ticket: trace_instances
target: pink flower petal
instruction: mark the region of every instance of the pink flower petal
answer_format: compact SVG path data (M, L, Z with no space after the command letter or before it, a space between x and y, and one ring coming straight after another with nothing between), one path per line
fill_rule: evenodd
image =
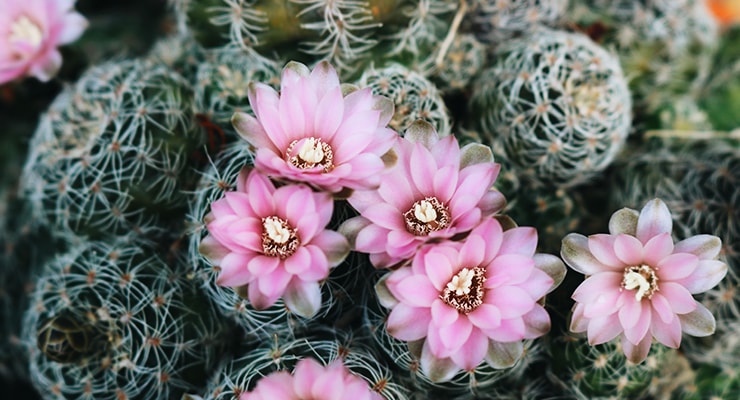
M282 149L278 149L268 137L262 126L256 118L248 114L241 112L235 112L231 120L232 125L240 136L250 144L258 148L263 148L267 147L276 152L284 150Z
M633 328L638 322L644 310L642 304L642 300L635 300L634 291L623 291L620 300L622 304L618 313L620 322L624 329Z
M538 237L536 229L532 227L517 227L506 231L502 234L504 235L502 246L499 250L499 254L520 254L526 256L532 256L536 249Z
M276 257L272 257L261 255L253 256L246 266L249 272L255 276L264 276L268 275L274 271L280 264L280 259Z
M239 399L242 400L286 399L290 399L294 397L293 390L293 384L291 375L288 372L283 371L270 374L270 375L259 380L256 387L250 392L248 392L246 397Z
M254 170L251 170L248 174L246 181L247 186L245 190L248 198L249 203L256 216L263 217L271 216L275 212L274 205L272 198L275 192L275 188L268 178Z
M440 138L430 149L436 164L442 169L448 166L458 170L460 166L459 162L461 155L461 151L457 140L454 135L450 135L443 138ZM453 188L455 185L453 182Z
M311 358L306 358L299 361L296 365L294 369L292 386L298 398L310 398L312 395L311 390L313 383L317 381L319 377L325 373L326 369L317 361Z
M401 295L397 298L403 302L414 307L429 308L434 301L439 298L440 292L432 286L427 277L420 275L412 275L402 280L395 285L394 286L394 293L398 293Z
M586 304L599 302L599 298L611 299L615 292L619 295L623 274L612 272L601 272L593 275L589 277L576 288L571 297L578 302Z
M641 311L639 315L639 318L634 326L630 327L624 327L624 335L628 340L634 344L638 344L648 333L651 324L652 316L650 305L647 303L639 302L641 307ZM621 320L621 313L620 315L620 322Z
M621 234L616 237L614 244L615 255L627 266L641 265L644 259L643 244L635 237L625 234Z
M687 289L679 284L674 282L660 282L659 286L661 294L666 297L671 306L675 314L685 314L695 310L697 306L697 302L691 295Z
M522 317L525 327L524 339L533 339L547 334L550 330L551 324L549 315L543 306L538 305L540 304L535 304L535 307Z
M585 275L593 275L600 272L611 270L611 267L606 266L593 256L589 249L588 240L585 236L575 233L570 233L562 240L561 256L564 261L574 270Z
M309 81L314 85L318 98L326 96L328 91L336 87L340 86L340 83L338 75L335 69L326 61L319 62L311 72Z
M651 238L644 246L644 262L649 265L656 266L664 259L670 256L674 249L673 240L670 234L666 233L662 233Z
M77 40L88 26L87 20L79 13L74 12L66 15L63 20L62 27L58 34L57 38L58 44L62 45L71 43Z
M651 303L654 315L659 316L663 323L668 323L675 319L675 314L672 309L670 304L667 299L663 295L658 292L652 294Z
M378 203L367 208L362 215L373 223L383 228L390 230L397 230L406 229L406 224L403 215L396 208L389 204L385 203Z
M385 251L387 240L388 230L377 225L372 224L367 226L359 231L355 240L354 250L367 253L379 253Z
M457 185L458 173L457 167L451 166L444 166L435 172L432 180L433 192L439 200L444 203L448 203L454 194Z
M436 328L439 332L439 336L446 350L452 353L459 351L466 341L467 341L473 330L473 326L467 317L461 317L456 319L452 324Z
M328 90L326 94L320 100L315 112L313 130L319 136L329 141L333 138L341 123L344 116L344 104L340 85Z
M436 326L441 327L450 325L456 321L460 316L459 312L455 309L447 304L441 299L436 299L431 305L431 315L434 322Z
M474 370L483 360L488 349L489 340L479 329L473 329L470 334L467 341L463 345L460 350L452 353L451 359L459 366L468 371Z
M466 316L474 326L484 330L489 330L499 328L501 321L501 313L497 306L484 303Z
M414 258L414 266L419 265L424 267L424 270L430 281L438 291L442 291L447 284L452 278L454 274L459 268L453 264L456 260L450 259L449 255L444 252L435 249L427 252Z
M610 341L623 332L623 329L616 314L612 314L610 315L593 318L589 320L587 331L589 345L598 345Z
M532 299L537 300L541 299L546 294L550 291L554 284L553 279L548 274L541 270L533 268L530 275L523 284L518 286L526 291Z
M422 308L414 307L399 303L389 314L387 322L387 330L390 335L400 340L409 341L423 339L426 335L432 320L432 316L429 311Z
M501 312L501 317L505 319L519 317L530 311L534 306L534 301L527 293L527 292L516 286L504 286L488 291L484 299L485 303L495 305Z
M711 312L705 306L700 303L696 303L697 308L693 311L686 314L682 314L678 315L679 319L681 322L682 331L690 335L698 337L703 337L708 336L714 333L716 326L716 321Z
M491 339L498 342L509 342L520 341L525 337L527 330L523 321L522 318L513 318L511 319L505 319L501 321L501 325L495 329L485 331L486 335Z
M248 263L253 260L252 256L232 252L225 256L220 264L221 270L216 282L220 286L236 287L244 285L250 282L254 278L247 268Z
M674 318L669 321L664 321L653 308L653 316L651 322L650 331L653 337L654 337L662 344L671 348L678 348L681 341L681 335L682 333L680 320L678 318Z
M518 341L505 343L490 340L489 343L488 351L485 358L487 363L496 369L505 369L514 366L524 353L524 348L522 342Z
M641 211L637 223L636 236L644 245L652 238L662 233L672 234L672 217L665 203L659 199L654 199L646 204Z
M688 276L695 271L699 264L699 260L697 256L687 253L679 253L675 254L672 254L662 259L657 264L657 274L661 280L672 281L679 280Z
M438 168L436 163L428 149L417 143L413 148L410 157L412 182L425 196L432 195L431 191L433 190L434 174Z
M321 292L318 282L304 282L298 279L294 278L286 289L283 298L288 309L292 312L304 318L311 318L318 312L321 306Z
M459 370L459 367L449 358L440 358L435 353L432 345L429 340L426 340L422 349L421 359L420 361L422 369L427 377L433 382L443 382L452 379Z
M529 256L525 256L518 254L506 254L496 257L488 267L487 278L488 278L484 284L486 288L493 288L501 286L517 285L521 284L531 276L534 270L534 260Z
M588 246L589 250L598 261L603 265L609 267L613 270L622 269L625 267L624 263L619 259L615 253L614 247L614 243L616 239L616 235L600 234L588 236Z
M257 278L258 287L260 292L270 299L270 304L271 304L284 293L285 290L292 277L292 275L286 272L282 266L278 266L273 272L266 276L261 276Z
M717 260L707 259L703 259L698 262L696 269L687 277L678 280L675 282L685 287L690 293L695 294L702 293L714 287L724 278L728 271L728 265L725 263Z
M629 361L636 364L640 363L646 359L650 349L652 341L652 337L650 335L646 335L637 345L632 344L624 335L621 338L622 348L626 356Z
M584 317L585 304L580 303L576 303L572 310L571 321L569 327L570 331L576 333L585 332L588 327L589 319Z
M690 253L695 255L701 259L712 260L716 259L720 253L722 245L721 241L717 236L702 234L704 235L696 235L683 240L675 244L674 253Z
M310 252L303 246L296 249L294 254L287 258L283 259L283 264L285 271L293 275L300 275L305 271L310 269L312 261Z

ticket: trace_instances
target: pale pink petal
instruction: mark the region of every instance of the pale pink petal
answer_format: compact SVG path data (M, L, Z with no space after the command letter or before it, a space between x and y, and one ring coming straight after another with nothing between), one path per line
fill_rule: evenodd
M36 61L29 69L29 74L34 77L43 82L47 82L56 75L60 68L62 63L62 58L61 53L55 49L48 52L44 58Z
M270 303L272 303L283 294L292 277L292 275L288 273L280 266L266 276L261 276L257 278L257 284L260 292L270 299Z
M501 313L497 306L489 304L483 303L467 315L468 318L474 326L484 330L489 330L498 328L501 322Z
M526 256L532 256L536 249L538 237L536 229L532 227L517 227L506 231L502 234L504 235L502 246L499 250L499 254L520 254Z
M293 275L300 275L305 271L310 269L313 261L310 253L303 245L296 250L294 254L287 258L283 259L283 264L285 271ZM328 267L323 269L328 270Z
M460 162L461 152L459 144L454 135L450 135L440 139L433 146L429 147L437 165L442 169L447 169L444 167L450 167L456 170L460 169ZM457 184L453 181L452 186ZM455 177L455 182L457 178Z
M256 276L263 276L268 275L274 271L280 264L280 259L276 257L272 257L261 255L255 255L249 262L246 266L250 273Z
M699 264L699 260L697 256L689 253L679 253L675 254L672 254L662 259L657 264L651 264L657 266L657 274L661 280L672 281L679 280L688 276L696 270Z
M250 282L253 277L247 267L248 263L254 259L253 256L236 253L230 253L224 257L220 265L221 271L216 281L218 285L222 286L235 287L244 285Z
M436 326L446 326L450 325L456 321L460 316L459 312L451 306L447 305L444 301L440 299L436 299L431 305L431 315L434 322Z
M505 319L519 317L528 312L534 307L534 301L527 292L520 288L515 286L504 286L488 291L486 294L484 301L489 304L495 305L501 312L501 317Z
M248 174L246 181L246 187L245 191L248 197L251 208L258 217L266 217L271 216L274 212L274 207L272 199L273 195L275 192L275 188L268 178L254 170L251 170Z
M589 319L584 317L585 304L580 303L576 303L572 310L571 321L569 327L570 331L576 333L585 332L588 327Z
M409 305L416 307L429 308L434 301L440 296L440 292L432 286L427 277L420 275L413 275L399 281L394 287L394 293L400 293L399 300Z
M282 371L273 373L268 376L263 378L258 381L256 386L251 392L247 393L246 399L251 400L278 399L284 399L286 400L294 398L293 389L293 383L291 375L288 372ZM242 397L240 400L244 400Z
M397 230L406 229L406 224L403 216L396 208L389 204L385 203L378 203L367 208L362 215L376 225L389 230Z
M554 280L546 273L539 269L533 268L530 275L523 284L519 285L519 287L525 290L529 294L532 299L537 300L541 298L557 285L554 284Z
M304 318L311 318L318 312L321 306L321 292L318 282L304 282L296 278L294 278L285 290L283 297L285 304L290 311Z
M505 254L497 257L493 261L488 267L487 274L487 279L484 284L486 288L492 288L509 285L518 285L522 283L530 277L534 270L534 261L531 256L527 257L519 254Z
M218 265L222 262L223 258L231 252L231 251L215 239L212 235L207 235L201 242L198 249L199 253L206 257L213 265Z
M316 246L325 254L330 267L334 267L340 264L347 256L350 250L350 247L347 238L343 235L337 232L328 230L324 230L315 236L311 242L311 244Z
M426 309L409 306L403 303L400 303L393 308L388 317L387 324L387 330L390 335L400 340L409 341L416 340L426 337L432 317L431 313Z
M691 253L703 260L714 260L719 256L722 246L722 241L716 236L703 234L701 235L696 235L683 240L675 244L674 251L676 253Z
M639 318L634 326L630 327L624 327L624 335L628 340L634 344L638 344L648 334L652 319L652 311L650 305L646 303L644 304L640 303L641 311L639 315Z
M673 244L673 240L670 234L666 233L662 233L651 238L644 246L644 262L649 265L654 266L658 265L664 258L669 257L672 253L674 248Z
M588 324L587 331L589 345L598 345L610 341L623 332L623 329L616 314L603 316L590 319Z
M311 72L309 80L315 88L318 98L325 97L328 91L336 87L340 86L340 83L338 75L335 69L326 61L319 62Z
M473 326L467 317L461 317L456 319L456 321L448 325L440 327L439 326L435 327L439 332L439 336L446 350L453 352L458 351L468 339L473 330Z
M521 341L517 341L506 343L498 342L490 339L488 350L485 357L487 363L496 369L505 369L514 366L521 357L523 355L524 349L523 345Z
M664 321L653 308L653 315L650 328L650 332L655 339L662 344L671 348L678 348L680 344L682 331L681 328L681 322L677 317L669 321Z
M311 394L311 388L314 382L318 380L320 376L324 374L326 370L319 362L311 358L306 358L299 361L295 366L293 376L294 381L292 385L293 389L298 397L303 399L310 398Z
M619 234L614 241L614 248L616 256L626 265L628 266L641 265L644 259L643 245L636 237L624 234Z
M705 306L700 303L696 303L696 309L693 311L686 314L682 314L678 315L679 319L681 322L682 331L692 336L701 337L709 336L715 332L716 325L716 321L711 312Z
M580 273L587 275L593 275L600 272L611 270L611 267L606 266L593 256L589 249L588 240L585 236L575 233L570 233L562 240L561 255L562 258L568 266Z
M614 270L623 269L625 265L615 254L614 245L616 235L600 234L588 236L588 247L593 256L602 264Z
M368 253L379 253L384 251L388 238L388 230L379 226L371 224L360 230L356 237L354 249L361 252Z
M636 364L640 363L646 359L650 349L652 341L652 337L649 335L645 335L645 337L636 345L633 344L623 335L621 339L622 348L626 356L629 361Z
M412 164L411 173L412 182L421 193L425 196L432 195L433 190L434 174L437 171L438 167L429 150L420 144L415 144L411 153L409 161Z
M622 305L618 313L620 322L624 329L630 329L637 325L643 311L648 311L643 309L641 300L635 300L634 291L623 291L620 297ZM649 301L646 298L645 301Z
M506 200L504 196L499 191L494 188L485 193L478 204L478 206L481 210L482 215L486 216L490 216L503 209L506 205Z
M540 304L535 304L534 308L529 312L522 316L523 321L525 325L525 329L524 339L533 339L547 334L550 330L551 324L549 315L543 306L538 305Z
M722 261L709 259L703 259L698 262L697 268L688 276L684 278L676 280L677 283L685 287L690 293L695 294L702 293L714 287L724 278L728 271L728 265Z
M424 344L420 361L422 369L427 377L433 382L443 382L452 379L459 370L459 367L449 358L440 358L436 356L428 340Z
M458 171L456 167L452 166L444 166L435 172L432 180L433 192L441 202L446 203L451 199L456 189L458 176Z
M659 199L654 199L646 204L641 211L637 223L636 236L644 245L652 238L662 233L672 234L672 217L665 203Z
M522 318L513 318L511 319L506 319L502 320L500 326L495 329L485 331L489 338L495 341L502 342L507 342L520 341L525 337L527 330L523 321Z
M653 293L651 300L651 304L653 311L655 315L659 316L663 323L667 323L671 322L676 316L672 309L670 304L666 297L658 292Z
M623 274L614 272L604 272L595 274L584 280L573 293L571 297L579 303L593 303L598 301L599 297L607 296L610 299L614 292L619 293Z
M686 288L675 282L660 282L659 285L661 294L666 297L671 306L675 314L685 314L695 310L697 306L697 303Z
M337 86L328 90L326 94L322 97L317 106L315 112L313 129L319 137L329 141L333 138L341 123L344 116L344 100L343 102L341 87Z
M329 262L325 253L318 246L312 245L306 245L305 248L310 254L310 262L309 267L296 277L304 281L311 281L315 282L323 280L327 278L329 274Z
M471 236L476 235L484 239L486 245L484 248L485 252L484 261L485 264L490 264L499 253L504 238L501 224L496 220L492 218L486 218L471 232Z
M250 144L258 148L263 148L268 147L273 151L280 151L284 149L279 149L274 146L273 142L268 139L267 134L257 119L243 112L235 112L231 119L231 122L237 133Z
M473 329L464 345L460 349L459 351L453 352L451 358L457 365L468 371L474 370L483 360L488 349L489 340L479 329Z
M429 251L423 254L414 258L414 264L416 265L423 261L424 270L430 281L438 291L442 291L447 284L453 277L453 271L459 269L453 266L454 260L450 259L448 255L440 251Z

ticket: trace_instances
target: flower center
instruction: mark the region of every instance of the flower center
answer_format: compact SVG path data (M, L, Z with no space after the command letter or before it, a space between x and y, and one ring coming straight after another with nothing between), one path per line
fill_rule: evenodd
M17 43L25 43L34 48L38 47L43 42L43 34L39 26L26 16L24 14L14 21L10 28L10 32L9 41Z
M625 268L621 287L627 290L636 290L635 295L636 300L639 301L646 297L650 300L655 291L659 290L657 283L658 282L658 278L653 269L647 265L642 265L638 266L633 266Z
M431 232L437 231L446 228L450 221L450 216L448 208L444 205L435 197L427 197L425 199L415 202L410 209L403 214L406 223L406 227L409 232L417 236L422 236L427 235Z
M296 234L296 230L289 225L288 222L276 216L262 218L263 229L262 240L263 253L268 256L284 259L293 255L300 244L300 241Z
M456 309L461 313L466 314L470 313L483 303L484 288L483 284L486 280L485 273L485 269L480 267L473 268L464 268L457 273L448 283L440 294L440 298L447 304Z
M333 152L331 146L318 138L311 137L298 140L294 140L289 146L286 153L287 161L298 168L303 169L311 169L317 167L322 167L325 173L333 170Z

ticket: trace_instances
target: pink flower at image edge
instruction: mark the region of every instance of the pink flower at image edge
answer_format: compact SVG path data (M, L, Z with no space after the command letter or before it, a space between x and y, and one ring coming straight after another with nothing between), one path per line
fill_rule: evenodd
M73 10L75 0L3 0L0 4L0 84L25 76L33 76L42 81L47 81L57 74L62 62L62 56L57 47L73 42L78 39L88 24L85 18Z
M586 279L574 292L572 297L575 301L570 329L575 332L586 332L590 345L600 344L621 336L622 349L630 362L639 363L647 357L653 339L673 349L680 345L682 332L695 336L706 336L713 333L716 322L709 310L691 296L706 291L720 282L727 272L727 265L717 259L721 248L721 239L710 235L697 235L674 244L672 237L672 217L666 205L661 199L653 199L639 212L625 208L613 214L609 223L609 234L598 234L587 237L573 232L564 238L561 254L565 262L573 269L586 275Z
M351 373L339 359L324 367L314 359L306 358L297 363L292 374L285 371L274 372L260 379L254 389L241 395L239 400L300 400L304 399L327 400L383 400L379 394L370 390L368 383L358 376Z
M246 287L251 304L257 309L269 307L282 297L289 309L299 315L309 318L317 312L321 304L320 282L328 277L329 271L343 261L349 251L349 245L345 237L337 232L325 229L330 220L333 209L333 200L329 194L313 192L308 186L300 184L285 185L276 189L271 181L254 169L244 168L237 179L237 191L225 193L223 198L211 203L211 213L206 216L206 226L209 233L201 242L200 251L213 264L221 268L216 284L231 287Z

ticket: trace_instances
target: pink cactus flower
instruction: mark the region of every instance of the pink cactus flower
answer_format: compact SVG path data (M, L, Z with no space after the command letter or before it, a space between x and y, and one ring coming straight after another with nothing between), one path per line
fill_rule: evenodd
M236 191L225 193L224 197L211 204L211 212L205 217L209 234L201 241L200 252L221 269L217 281L218 285L233 287L246 287L250 302L257 309L263 309L273 304L281 295L287 306L292 312L305 317L312 317L320 308L321 298L319 282L327 278L330 269L338 265L349 253L349 245L345 237L334 231L324 229L330 221L334 202L328 193L315 193L307 185L293 184L277 188L265 177L256 171L245 168L238 178Z
M249 83L249 99L256 118L244 113L236 112L232 120L235 129L256 149L255 167L273 178L307 183L318 189L345 196L350 190L374 188L378 186L380 172L386 168L383 157L392 146L397 134L386 126L393 115L393 103L387 98L373 95L370 89L357 90L345 95L349 87L340 85L336 71L326 62L321 62L311 72L305 65L290 61L283 70L280 93L261 83Z
M339 359L326 366L322 366L317 360L307 358L297 362L292 375L285 371L274 372L260 379L254 389L249 392L242 393L238 400L302 400L306 399L319 400L380 400L384 399L377 393L372 391L366 381L350 372Z
M511 367L523 353L522 340L536 338L548 332L550 327L550 316L537 301L561 282L565 274L564 264L555 256L535 253L537 234L535 228L519 227L504 231L497 219L487 218L462 242L447 241L423 246L415 256L410 266L402 267L382 278L375 287L381 303L391 309L387 322L387 331L391 336L404 341L425 340L420 354L422 370L433 381L448 381L461 369L472 371L484 360L497 369Z
M707 336L714 332L716 322L709 310L691 296L706 291L720 282L727 272L727 264L717 260L721 246L720 238L709 235L697 235L674 244L672 237L672 219L666 204L658 198L647 203L640 212L626 208L613 214L609 223L610 234L598 234L587 237L573 232L564 238L561 253L563 259L573 269L588 276L571 296L575 301L570 328L573 332L586 332L590 344L595 345L620 337L624 353L631 362L639 363L647 357L653 339L673 349L680 345L682 332L695 336Z
M33 76L42 81L48 81L56 74L62 64L62 57L57 47L70 43L78 39L87 26L86 19L73 10L75 0L2 0L0 4L0 84L25 76Z
M425 243L450 238L455 235L468 232L480 223L481 219L493 214L506 204L502 193L491 189L501 165L494 163L490 148L479 144L472 144L460 149L455 136L448 136L441 139L431 125L419 120L407 130L404 138L398 140L395 150L398 159L395 165L382 175L379 188L375 190L355 192L349 199L350 204L360 212L361 216L348 221L339 229L354 240L354 250L370 254L370 260L376 268L387 268L412 258L418 248Z

